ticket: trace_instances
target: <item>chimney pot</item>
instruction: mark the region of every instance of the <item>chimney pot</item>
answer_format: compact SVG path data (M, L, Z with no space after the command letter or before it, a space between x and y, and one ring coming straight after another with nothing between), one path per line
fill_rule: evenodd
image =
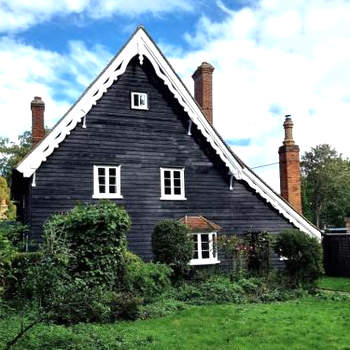
M32 145L34 146L43 139L45 135L44 120L44 115L45 105L43 101L40 96L35 96L33 100L31 101L32 119Z
M207 62L203 62L196 70L192 76L194 83L194 95L195 99L202 109L209 123L213 124L213 116L212 81L212 76L214 68L211 64Z

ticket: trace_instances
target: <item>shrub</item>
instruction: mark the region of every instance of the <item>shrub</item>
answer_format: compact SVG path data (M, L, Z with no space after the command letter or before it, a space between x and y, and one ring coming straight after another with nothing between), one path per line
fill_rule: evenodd
M155 261L169 265L174 271L175 277L180 277L189 271L189 266L188 264L192 257L193 253L193 246L192 239L185 225L178 221L174 220L165 220L158 223L154 229L152 236L152 247Z
M11 262L16 253L16 250L8 236L8 232L5 230L0 230L0 299L4 291L5 283L5 275L6 271L10 268Z
M41 252L16 252L11 261L11 266L6 270L5 279L5 297L10 298L15 297L19 290L21 292L21 297L30 299L32 297L33 291L30 287L26 282L29 273L31 268L39 263L42 257Z
M50 245L50 237L51 233L64 238L71 253L69 265L69 275L82 279L91 286L100 285L104 285L113 288L116 283L122 284L125 264L125 256L127 243L126 236L131 224L130 218L125 209L118 207L113 203L109 201L101 201L95 204L78 205L69 212L51 217L44 227L46 238L46 243Z
M164 298L153 303L145 305L140 308L139 314L139 318L144 319L162 317L167 316L173 313L187 309L188 305L186 303L170 298Z
M286 258L285 263L285 271L289 280L289 282L293 287L304 286L313 286L318 278L322 275L323 271L322 262L322 249L321 244L316 240L318 239L309 236L305 233L298 230L286 230L278 235L275 240L274 249L277 254Z
M95 205L79 205L67 213L53 216L44 226L41 260L29 270L25 288L32 289L37 303L40 307L40 313L46 316L52 321L64 324L71 324L79 322L105 322L113 318L112 305L115 305L115 300L107 300L105 296L111 291L120 289L125 280L126 233L130 226L130 219L125 210L117 207L112 202L102 201Z
M246 246L248 247L247 252L247 267L249 271L257 275L263 275L268 273L270 268L269 262L270 260L270 235L266 232L256 231L246 232L244 239Z
M247 264L247 248L243 238L233 234L231 235L220 235L217 239L217 245L218 249L222 252L229 261L231 266L231 278L241 278L243 274L246 270Z
M127 265L126 274L125 280L129 287L130 292L142 296L147 303L160 295L170 288L171 284L170 277L173 272L171 268L166 265L160 264L148 263L140 262L134 259L134 262Z

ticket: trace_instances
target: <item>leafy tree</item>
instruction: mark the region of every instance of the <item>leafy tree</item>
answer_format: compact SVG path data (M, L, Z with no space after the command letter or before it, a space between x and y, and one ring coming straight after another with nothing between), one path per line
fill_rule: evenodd
M16 208L15 206L10 199L10 190L8 186L7 182L5 178L0 176L0 205L3 198L5 200L8 207L8 210L4 213L7 219L11 220L16 218ZM0 215L0 219L1 221L1 217Z
M7 182L10 183L12 170L25 156L30 150L32 146L31 133L30 131L27 131L18 137L18 144L11 141L5 137L0 137L0 175L6 178Z
M350 161L347 159L343 159L341 154L338 154L336 150L327 144L322 144L317 146L304 154L302 158L301 166L302 174L302 191L303 209L304 215L318 227L331 226L340 226L344 225L344 217L350 214Z

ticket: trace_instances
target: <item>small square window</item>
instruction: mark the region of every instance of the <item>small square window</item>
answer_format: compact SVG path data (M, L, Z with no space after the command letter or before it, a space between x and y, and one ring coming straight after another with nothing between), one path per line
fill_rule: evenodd
M217 258L217 251L216 244L217 232L211 232L209 233L192 233L193 241L193 256L190 262L190 265L202 265L217 264L221 262Z
M147 93L135 92L131 92L131 108L133 109L148 110L148 97Z
M124 198L121 194L120 175L120 170L121 166L104 166L94 165L94 189L93 198Z
M186 200L185 195L184 173L184 169L169 169L161 168L161 200Z

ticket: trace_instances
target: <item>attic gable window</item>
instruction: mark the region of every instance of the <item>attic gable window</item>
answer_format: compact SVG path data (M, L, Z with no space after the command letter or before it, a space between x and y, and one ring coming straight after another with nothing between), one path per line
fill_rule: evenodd
M137 92L131 92L131 108L134 109L144 110L148 110L148 97L147 93Z
M193 257L190 261L190 265L203 265L216 264L220 263L217 256L216 242L217 236L217 232L211 232L207 233L192 233L193 245Z
M94 189L93 198L106 198L113 199L124 198L121 194L121 166L106 166L94 165Z
M176 168L160 168L161 176L161 200L186 200L185 195L184 170L184 168L180 169Z

